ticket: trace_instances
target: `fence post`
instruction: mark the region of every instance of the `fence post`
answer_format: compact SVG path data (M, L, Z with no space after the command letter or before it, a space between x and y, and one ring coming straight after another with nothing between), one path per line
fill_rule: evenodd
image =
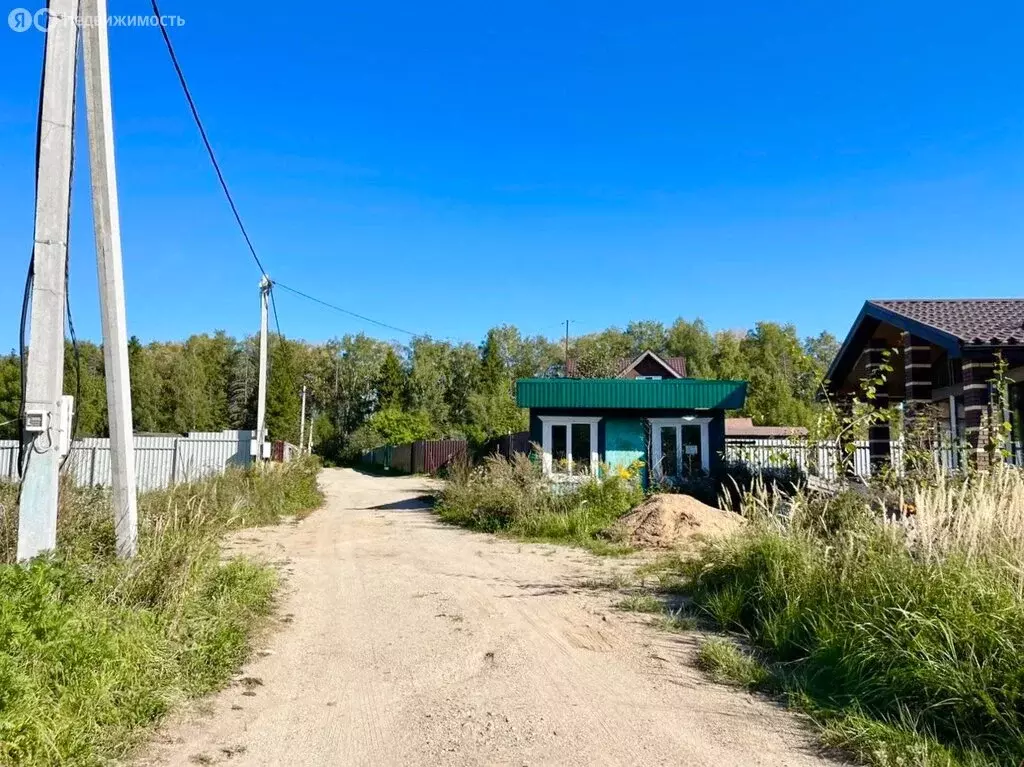
M171 466L170 486L173 486L177 484L178 452L179 439L175 439L173 443L172 459Z
M97 451L99 449L95 446L93 446L90 451L89 481L88 484L91 487L95 487Z

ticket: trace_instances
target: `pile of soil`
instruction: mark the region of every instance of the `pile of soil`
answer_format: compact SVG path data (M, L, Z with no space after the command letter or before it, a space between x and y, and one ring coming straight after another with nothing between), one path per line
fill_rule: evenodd
M740 515L709 506L690 496L679 494L653 494L643 503L618 521L609 532L616 539L638 548L674 548L693 543L696 539L731 535L746 522Z

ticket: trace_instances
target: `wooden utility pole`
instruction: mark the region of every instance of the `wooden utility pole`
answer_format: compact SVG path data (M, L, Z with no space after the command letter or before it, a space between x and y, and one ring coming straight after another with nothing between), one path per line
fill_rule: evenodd
M266 406L267 386L269 298L271 287L271 282L265 274L260 282L261 308L260 333L260 348L256 439L256 456L257 460L263 460L267 457L265 448L266 436Z
M102 324L102 331L111 456L112 491L118 556L134 557L137 547L137 514L136 475L122 254L114 150L106 0L81 0L82 15L90 21L83 28L88 133L94 222Z
M64 367L65 264L67 258L74 106L76 81L78 0L51 0L46 34L37 185L33 254L34 268L29 349L26 371L25 404L22 427L25 460L21 485L17 557L22 562L55 547L60 463L59 436Z
M300 452L301 452L305 439L306 401L307 387L303 384L301 395L300 435L299 446Z

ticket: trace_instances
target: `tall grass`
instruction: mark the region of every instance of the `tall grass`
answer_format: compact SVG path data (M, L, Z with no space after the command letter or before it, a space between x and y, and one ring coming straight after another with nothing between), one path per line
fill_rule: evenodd
M698 560L687 566L697 606L727 629L741 632L774 666L793 696L823 720L830 743L847 748L874 764L1020 764L1024 758L1024 597L1021 568L1024 561L1024 476L1017 470L1002 469L963 480L944 479L910 490L914 513L902 522L887 520L880 504L855 492L829 500L798 495L789 502L787 514L777 514L779 501L760 494L748 499L747 513L755 522L732 539L712 542Z
M642 500L642 492L635 483L617 476L609 476L599 482L591 479L574 486L554 486L543 474L540 467L525 455L517 454L510 458L491 456L478 468L464 464L454 468L440 496L436 511L444 521L487 532L500 532L520 539L571 544L587 548L596 553L612 554L625 552L627 548L610 541L598 534Z
M99 765L126 754L148 726L177 701L209 691L222 684L245 657L255 627L271 607L276 578L271 570L243 559L222 561L219 540L232 528L275 523L285 516L306 514L321 503L314 464L298 463L263 471L235 471L207 481L140 496L139 555L131 561L117 561L110 499L106 492L63 487L58 528L59 551L23 567L12 564L17 523L16 487L0 486L0 610L0 763L16 765Z

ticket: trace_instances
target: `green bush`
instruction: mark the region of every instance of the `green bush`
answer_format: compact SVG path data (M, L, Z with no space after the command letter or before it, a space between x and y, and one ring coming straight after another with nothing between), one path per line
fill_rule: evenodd
M494 455L475 468L467 464L454 467L445 488L441 492L436 509L442 520L487 532L502 532L522 539L570 543L588 548L599 553L615 553L625 550L597 535L642 500L642 492L633 482L612 475L600 481L589 479L578 485L563 486L553 485L543 474L539 466L526 455L517 454L510 458Z
M711 542L698 559L685 566L692 581L692 595L698 608L727 628L741 632L777 666L791 694L827 722L831 740L844 743L873 764L902 763L893 755L932 754L937 761L913 761L922 764L1019 764L1024 758L1024 607L1018 557L1007 558L1006 542L991 533L989 550L976 543L988 524L1002 525L1024 498L1024 479L991 501L1005 515L992 523L986 511L958 544L950 522L935 523L942 512L919 502L916 520L904 527L884 523L863 496L850 494L832 500L798 497L792 501L789 520L761 518L730 539ZM986 503L975 491L951 488L944 501L962 526L970 512L961 499L974 497L975 510Z
M265 470L235 471L207 481L139 497L139 554L132 561L119 561L114 555L113 517L107 492L63 487L58 528L59 552L21 567L10 563L17 524L15 487L0 487L0 509L6 510L0 528L7 564L0 564L0 765L97 765L125 755L146 729L177 700L211 691L224 682L245 657L255 624L271 609L276 577L271 570L240 558L222 563L219 542L224 533L236 527L274 523L284 516L303 515L320 504L315 463L303 462Z

